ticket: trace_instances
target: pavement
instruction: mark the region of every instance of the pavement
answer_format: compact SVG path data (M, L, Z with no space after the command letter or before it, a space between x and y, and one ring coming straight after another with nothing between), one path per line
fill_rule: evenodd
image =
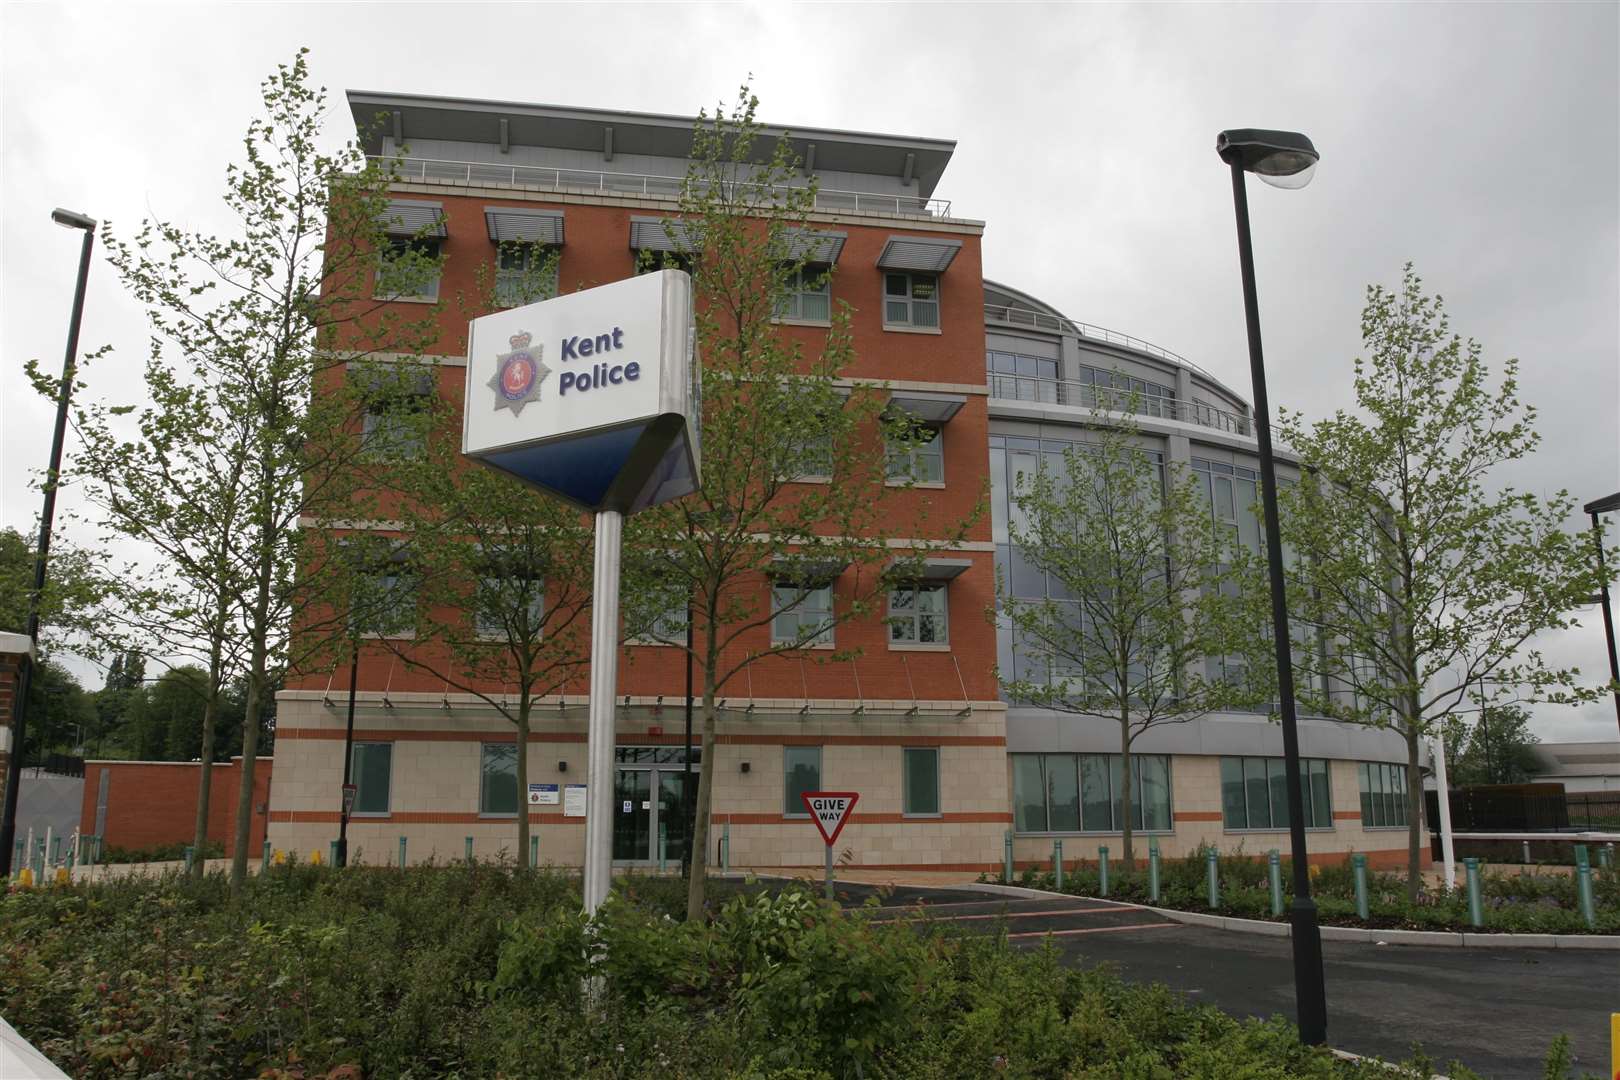
M1606 1072L1610 1010L1620 1009L1620 963L1613 952L1544 949L1444 948L1324 942L1329 1045L1358 1054L1393 1059L1406 1058L1416 1044L1440 1064L1456 1060L1488 1078L1540 1077L1547 1048L1558 1033L1570 1035L1577 1074ZM840 900L853 907L876 895L881 909L874 918L926 917L971 932L1005 932L1014 947L1038 948L1049 936L1067 964L1085 967L1107 964L1129 981L1163 983L1189 997L1239 1016L1294 1016L1292 954L1287 938L1242 934L1176 923L1138 906L1082 897L1021 899L907 880L882 884L851 882L841 871L837 888Z

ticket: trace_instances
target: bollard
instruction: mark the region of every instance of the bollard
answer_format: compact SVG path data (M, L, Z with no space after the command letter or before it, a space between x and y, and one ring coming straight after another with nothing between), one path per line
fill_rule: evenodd
M1105 846L1099 846L1099 896L1106 898L1109 894L1109 849Z
M1523 864L1528 865L1531 863L1531 859L1530 844L1528 840L1522 841L1522 858Z
M1576 844L1572 845L1574 858L1574 864L1577 868L1590 865L1588 849L1585 844Z
M51 847L51 853L50 860L52 865L58 865L62 862L61 855L62 838L58 836L53 839Z
M406 866L407 854L407 838L403 835L399 837L398 846L398 866L402 869Z
M1220 895L1219 889L1218 855L1216 849L1210 848L1206 852L1207 903L1212 910L1219 908Z
M529 863L531 869L537 867L539 856L539 838L537 833L531 835L530 840Z
M666 871L667 857L667 831L665 823L660 821L658 839L658 870L661 874Z
M13 868L19 870L24 866L24 854L26 841L23 839L17 839L14 845L12 864Z
M1013 835L1012 830L1004 830L1004 884L1011 885L1013 878Z
M730 848L729 820L723 824L723 828L721 841L722 847L721 853L722 859L722 872L729 875Z
M329 863L334 867L338 865L338 840L332 840L329 845Z
M1063 843L1061 839L1054 839L1053 855L1055 886L1056 891L1063 892Z
M470 866L474 860L474 838L470 836L465 838L465 859Z
M1367 858L1365 854L1354 854L1351 859L1353 868L1355 900L1357 916L1364 921L1369 919L1369 909L1367 883Z
M1149 842L1149 892L1151 901L1157 903L1160 898L1160 853L1156 839Z
M1463 859L1465 865L1469 915L1471 925L1478 928L1483 926L1483 914L1479 872L1479 860L1475 856Z
M268 842L262 843L261 856L261 875L267 873L270 865L272 851L272 847Z
M1607 871L1613 868L1614 864L1615 846L1613 842L1609 842L1599 849L1599 864L1601 868Z
M187 845L184 850L183 859L183 868L185 873L189 874L193 864L195 856L195 845Z
M1267 867L1271 908L1271 912L1274 917L1282 916L1283 911L1283 900L1280 865L1280 855L1276 849L1272 849L1267 856Z
M1595 909L1592 884L1592 871L1589 865L1581 865L1576 869L1577 889L1580 908L1584 921L1589 929L1596 929Z

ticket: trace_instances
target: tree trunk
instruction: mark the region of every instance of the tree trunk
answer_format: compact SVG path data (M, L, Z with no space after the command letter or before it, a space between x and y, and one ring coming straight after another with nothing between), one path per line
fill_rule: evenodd
M1132 817L1133 803L1132 796L1131 739L1128 709L1121 712L1121 730L1122 786L1120 801L1122 842L1121 847L1121 856L1124 868L1127 872L1134 868Z
M1406 774L1408 829L1408 899L1416 903L1421 885L1421 856L1423 791L1419 766L1419 752L1421 743L1415 726L1409 722L1406 731L1408 757Z
M715 708L715 658L711 656L706 661L704 670L703 719L699 781L691 840L691 866L688 883L687 920L694 922L702 919L704 912L707 858L712 810L713 781L717 769L714 758L716 729Z
M263 689L262 669L264 658L262 645L255 644L253 668L249 675L243 731L242 757L230 878L230 895L239 896L245 882L253 813L254 770L261 710L260 705Z
M199 755L199 781L197 805L194 828L194 845L197 855L193 862L192 872L195 877L202 877L207 839L207 829L211 795L211 766L215 743L215 728L221 679L221 655L223 648L223 635L216 633L211 644L209 667L209 687L205 707Z
M529 774L527 756L531 704L526 692L519 704L519 710L516 726L516 767L518 794L518 849L516 861L517 868L521 871L529 869L529 859L530 815L528 801Z

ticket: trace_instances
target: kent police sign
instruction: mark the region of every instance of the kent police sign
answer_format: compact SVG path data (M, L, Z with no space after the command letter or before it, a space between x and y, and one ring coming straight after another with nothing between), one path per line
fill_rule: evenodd
M665 270L483 317L470 322L462 450L466 455L588 509L630 513L696 490L699 468L698 370L692 351L691 283L684 271Z

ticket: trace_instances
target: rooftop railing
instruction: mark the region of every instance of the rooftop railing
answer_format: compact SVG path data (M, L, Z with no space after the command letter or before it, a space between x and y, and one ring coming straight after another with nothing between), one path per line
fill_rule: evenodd
M987 376L992 399L1065 405L1147 416L1184 422L1251 438L1253 433L1249 418L1199 402L1130 393L1079 382L989 372Z
M606 194L672 200L680 197L685 178L647 174L447 160L410 156L397 160L400 180L510 186L543 191ZM815 211L913 217L950 217L951 203L943 199L821 188L816 191L813 207ZM370 159L386 166L396 159L371 155Z
M1179 364L1215 383L1219 383L1216 377L1196 363L1174 352L1139 338L1103 327L1027 309L1008 306L985 304L984 315L987 322L1026 327L1050 332L1067 334L1128 348Z

